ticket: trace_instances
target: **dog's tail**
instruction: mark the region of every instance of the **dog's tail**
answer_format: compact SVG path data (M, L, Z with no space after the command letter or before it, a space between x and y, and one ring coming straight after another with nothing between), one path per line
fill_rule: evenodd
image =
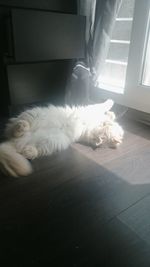
M20 154L17 151L15 147L11 141L10 141L0 144L0 168L5 174L10 175L16 177L20 176L24 176L28 175L32 172L32 168L30 162Z

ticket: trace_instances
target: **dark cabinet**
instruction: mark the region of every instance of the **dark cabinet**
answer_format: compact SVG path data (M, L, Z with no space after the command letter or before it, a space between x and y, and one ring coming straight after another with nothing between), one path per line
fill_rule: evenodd
M40 11L13 9L11 19L12 17L12 31L13 37L14 57L16 62L25 62L46 61L60 59L84 58L84 33L85 19L84 17L70 14L64 14Z
M5 43L5 51L1 51L0 66L4 66L7 80L4 91L8 90L7 95L9 95L9 105L7 101L6 106L13 106L25 104L29 104L38 102L50 102L56 104L64 104L65 87L73 66L74 62L78 59L84 58L85 48L85 17L76 14L76 1L12 1L0 1L0 18L4 19L8 27L2 29L6 36ZM5 9L5 17L3 17L4 11Z

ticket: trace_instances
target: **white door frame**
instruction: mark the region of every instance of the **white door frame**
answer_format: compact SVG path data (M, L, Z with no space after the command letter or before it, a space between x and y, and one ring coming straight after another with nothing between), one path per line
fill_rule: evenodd
M150 0L135 0L135 4L133 22L132 27L131 40L129 54L128 65L127 69L125 89L123 99L124 97L124 102L127 106L143 111L150 113L150 86L145 86L141 84L143 69L143 65L146 43L146 39L148 28L149 15L150 7Z

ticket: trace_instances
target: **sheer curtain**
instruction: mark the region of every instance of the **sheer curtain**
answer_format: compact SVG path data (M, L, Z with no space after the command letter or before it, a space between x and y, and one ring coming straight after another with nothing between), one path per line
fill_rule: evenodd
M83 0L78 0L78 8L79 14L87 16L86 17L86 35L87 53L88 63L90 67L91 71L94 76L94 77L95 82L97 78L100 74L104 64L108 51L110 39L112 32L115 20L122 2L122 0Z
M78 14L86 16L86 30L85 34L86 48L86 57L84 62L77 63L73 71L72 76L67 86L66 101L67 102L78 104L89 102L89 93L91 82L95 85L103 67L107 54L109 46L109 43L115 20L121 5L122 0L78 0ZM80 81L81 83L82 86L80 86Z

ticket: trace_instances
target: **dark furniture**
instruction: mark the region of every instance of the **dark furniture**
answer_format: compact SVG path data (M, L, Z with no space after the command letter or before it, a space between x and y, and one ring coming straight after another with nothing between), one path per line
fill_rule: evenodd
M10 110L17 106L50 102L56 104L64 104L65 89L68 77L70 76L74 64L77 59L84 58L85 44L84 40L85 24L85 17L77 15L76 1L71 1L57 1L30 1L25 1L21 3L18 1L0 1L1 20L2 22L0 34L4 36L4 43L1 51L0 66L4 73L3 78L3 90L3 100L1 100L2 104L10 107Z

